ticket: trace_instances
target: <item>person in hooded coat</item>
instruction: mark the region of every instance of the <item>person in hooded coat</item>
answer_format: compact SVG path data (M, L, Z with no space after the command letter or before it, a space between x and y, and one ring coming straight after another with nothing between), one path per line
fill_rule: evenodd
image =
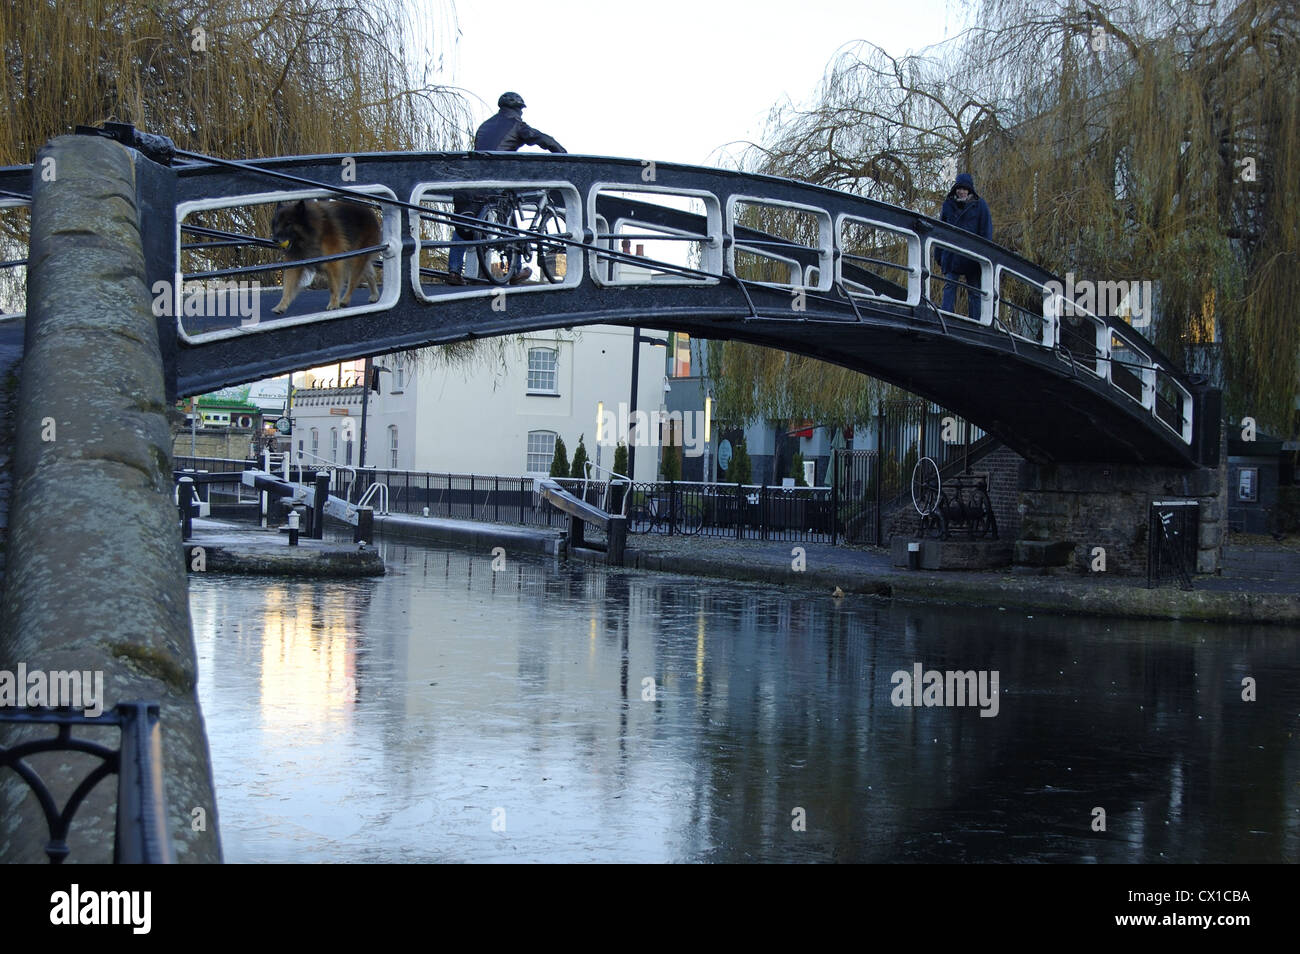
M498 100L499 111L477 128L473 147L477 151L516 151L523 145L537 145L553 153L566 153L566 149L554 138L531 127L523 121L522 111L527 105L517 92L505 92ZM457 225L449 256L449 272L446 283L457 285L465 284L462 272L466 248L461 242L471 242L477 237L472 229ZM477 216L487 196L476 193L465 193L455 197L453 210L457 215ZM519 274L512 277L512 284L520 283L530 277L531 269L525 266Z
M987 204L975 191L972 176L964 172L957 176L953 186L943 205L940 217L942 221L990 240L992 236L991 213ZM973 320L981 320L982 304L978 288L981 283L981 267L978 262L949 249L941 249L938 253L939 265L946 278L941 307L946 312L953 311L959 281L976 287L967 289L969 302L968 313Z

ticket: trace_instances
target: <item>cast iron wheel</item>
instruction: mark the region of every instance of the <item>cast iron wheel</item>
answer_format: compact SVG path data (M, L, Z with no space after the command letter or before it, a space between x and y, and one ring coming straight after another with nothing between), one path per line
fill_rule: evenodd
M930 457L924 457L915 465L911 481L911 492L915 509L923 517L934 511L940 502L941 482L938 467Z

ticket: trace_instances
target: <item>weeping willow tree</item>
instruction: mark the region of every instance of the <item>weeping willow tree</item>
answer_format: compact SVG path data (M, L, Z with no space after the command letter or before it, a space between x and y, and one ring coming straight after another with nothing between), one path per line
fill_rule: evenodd
M942 182L954 143L979 137L989 124L990 104L972 96L955 97L945 81L957 52L949 46L898 60L866 41L846 45L828 66L810 108L783 102L770 113L763 142L752 146L741 158L741 166L751 171L807 181L899 205L931 211L943 197ZM814 359L737 342L709 342L709 371L720 412L732 420L810 420L829 426L845 426L872 418L881 402L901 396L903 391L875 378ZM877 260L906 262L906 249L877 231L844 237L846 252Z
M76 4L45 0L17 0L0 8L0 42L6 65L1 77L5 122L0 134L0 164L26 164L47 138L71 131L74 125L116 120L171 137L183 149L230 158L375 150L438 149L461 143L469 117L460 96L430 80L454 35L453 10L435 7L433 46L416 50L416 30L403 6L393 0L82 0Z
M418 21L400 0L87 0L15 0L0 8L0 43L5 63L0 75L0 165L28 164L46 140L83 126L118 120L172 138L180 148L225 158L399 150L460 149L468 136L469 108L458 92L431 79L454 53L455 15L452 4L429 4ZM204 225L241 232L269 233L269 209L209 213ZM263 261L246 250L214 250L195 266L215 268ZM9 239L25 239L26 217L10 216L0 221Z
M846 48L830 66L810 108L785 107L773 113L765 141L745 158L754 170L802 178L936 214L955 171L969 170L994 213L995 239L1055 272L1095 281L1152 281L1157 321L1144 331L1187 368L1222 375L1231 414L1252 416L1270 430L1295 435L1300 325L1292 304L1300 298L1296 181L1300 181L1298 14L1293 4L1256 0L1185 2L1166 0L986 0L971 5L981 26L921 55L896 59L865 43ZM759 413L803 399L802 416L834 417L877 386L845 370L791 359L743 356L749 345L714 347L715 393Z

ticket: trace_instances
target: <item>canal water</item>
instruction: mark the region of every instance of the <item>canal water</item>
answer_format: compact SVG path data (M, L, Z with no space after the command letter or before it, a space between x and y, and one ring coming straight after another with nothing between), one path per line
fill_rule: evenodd
M1020 611L908 606L751 584L572 565L529 555L508 555L498 570L490 553L380 542L388 576L338 583L192 574L190 595L225 854L230 862L553 861L1295 862L1300 856L1300 636L1295 629L1080 619Z

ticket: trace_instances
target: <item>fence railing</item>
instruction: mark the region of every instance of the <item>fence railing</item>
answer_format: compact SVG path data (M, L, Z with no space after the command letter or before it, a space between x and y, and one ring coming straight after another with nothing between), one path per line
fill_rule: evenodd
M62 863L69 854L68 837L72 822L85 797L109 774L118 775L114 863L157 864L175 861L166 824L159 718L161 706L155 702L119 703L113 711L90 717L75 710L40 707L17 710L0 710L0 722L54 727L56 736L27 740L0 747L0 768L10 768L21 777L39 803L45 818L48 837L44 850L52 865ZM67 754L77 752L99 760L60 808L53 791L28 759L47 753ZM120 746L116 749L73 735L73 726L112 726L120 728Z
M557 483L578 498L614 513L626 513L629 533L650 536L694 535L778 541L876 543L879 538L876 453L856 452L855 460L843 466L839 486L796 487L750 484L741 485L684 481L654 482L569 478L557 478ZM351 474L342 469L333 471L335 495L356 501L375 483L388 486L388 512L561 529L567 527L567 515L543 500L539 479L526 476L464 474L368 469ZM177 467L194 466L195 461L226 465L230 471L255 462L177 457Z
M246 469L260 467L257 461L236 459L187 456L176 456L174 464L176 471L185 469L215 473L241 472Z
M627 510L629 533L648 535L695 535L781 541L835 542L835 511L831 487L786 487L677 481L673 482L635 482L631 487Z
M382 470L366 468L356 475L357 486L350 485L351 475L337 471L336 494L347 499L359 499L373 483L382 483L388 486L388 508L390 513L424 515L468 520L561 528L567 525L567 516L542 499L539 480L523 476L487 475ZM586 480L585 496L582 479L562 478L557 481L562 487L580 498L599 504L605 489L604 481Z
M745 539L815 541L831 542L835 535L835 518L831 487L791 488L758 485L710 484L694 482L633 482L629 488L622 480L607 481L594 479L560 478L556 482L573 495L613 513L626 512L630 533L671 535L688 534ZM366 469L357 476L361 494L374 482L388 485L390 512L492 522L563 529L568 517L542 499L539 478ZM350 497L355 491L345 483L337 492Z

